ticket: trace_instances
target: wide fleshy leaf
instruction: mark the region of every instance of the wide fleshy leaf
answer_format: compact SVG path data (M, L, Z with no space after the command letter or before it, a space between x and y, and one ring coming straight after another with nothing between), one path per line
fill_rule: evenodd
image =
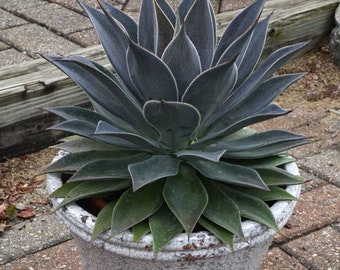
M112 216L113 210L115 206L117 201L115 200L109 203L101 210L97 216L96 220L92 233L92 239L94 239L100 234L109 229L110 229L111 225Z
M65 198L72 190L73 189L78 186L82 184L84 182L78 181L80 182L65 183L59 188L57 189L48 196L51 198Z
M135 191L146 185L155 181L166 177L175 175L178 173L178 169L179 165L182 161L174 157L166 155L152 155L152 157L143 161L136 163L131 163L128 167L132 180L133 190Z
M57 210L70 203L81 199L90 198L102 196L108 194L112 193L112 192L125 189L130 186L131 182L127 179L114 179L116 180L104 181L87 181L83 182L79 185L71 190L67 195L63 201L58 205Z
M265 0L258 0L246 8L235 17L231 22L224 32L220 40L215 52L213 61L213 65L216 65L219 61L221 57L228 47L233 46L235 49L238 45L239 52L242 48L241 44L237 41L244 40L251 34L251 30L255 27L264 6ZM233 58L237 53L235 50L235 55L230 58Z
M230 135L237 131L238 131L250 125L271 119L285 115L289 113L289 111L287 111L275 104L270 104L257 113L253 115L243 119L234 122L228 126L221 120L217 122L209 128L207 133L197 142L199 143L204 142L213 138Z
M290 200L297 200L297 199L284 189L274 186L270 186L270 191L265 191L257 189L241 187L228 187L232 190L234 189L240 192L250 195L259 199L263 201L269 201Z
M43 173L62 172L75 172L88 162L92 162L98 159L108 159L106 158L114 159L118 159L130 156L136 154L136 152L126 151L97 151L91 150L89 151L85 151L76 153L72 153L65 155L43 169Z
M209 151L197 150L193 150L187 149L189 150L184 150L176 152L175 155L178 157L189 160L194 159L203 159L212 161L216 162L219 161L219 160L225 152L225 150Z
M208 0L202 0L200 1L195 1L185 19L184 23L189 37L192 41L197 50L201 60L202 70L205 70L211 66L213 56L214 52L215 40L215 32L213 18L211 14L211 8Z
M102 159L99 158L93 161L87 163L83 166L74 174L72 176L69 180L69 182L75 181L92 180L101 181L105 180L120 179L129 179L130 175L128 169L128 165L132 163L141 161L146 159L150 157L150 155L145 153L133 155L124 158Z
M223 118L226 123L229 119L229 122L235 121L235 119L241 119L252 115L260 109L263 108L269 104L279 95L292 84L294 83L305 75L305 73L300 74L296 74L284 75L272 78L266 81L261 85L252 91L241 101L235 106L233 110L229 111L225 117Z
M263 51L264 45L266 40L266 36L268 28L269 22L270 17L269 17L257 23L248 41L242 49L239 56L237 58L236 63L238 67L238 78L237 85L243 82L253 71L259 60Z
M293 175L291 174L285 170L280 168L264 166L265 167L257 167L256 170L260 175L264 181L268 186L281 186L290 185L303 184L304 182L303 178L297 175Z
M133 41L137 42L137 36L138 28L137 24L134 20L134 19L114 6L103 0L100 0L99 3L100 3L102 8L106 10L106 12L112 16L114 18L119 21L126 31L129 36Z
M261 200L257 198L241 192L231 189L225 185L219 185L222 191L234 201L237 205L241 212L241 216L261 223L273 229L277 232L281 231L280 230L271 211L269 207L266 203Z
M163 196L166 203L170 209L180 222L188 235L190 235L198 221L204 210L208 202L208 196L203 184L197 176L194 170L188 166L181 166L179 172L176 176L168 177L165 184L163 191Z
M236 160L237 164L243 165L249 167L251 167L255 169L259 167L269 166L272 167L276 167L281 166L288 163L296 161L296 159L289 155L285 154L280 154L282 155L277 155L263 158L259 159L241 160Z
M166 205L163 205L158 211L149 218L149 224L153 238L153 250L154 254L158 253L167 243L183 231L183 227L176 217L173 214Z
M180 22L180 24L182 24L189 11L193 5L195 1L196 0L182 0L178 7L178 14Z
M161 57L165 49L171 41L174 35L175 27L165 13L166 12L167 12L171 14L173 13L172 9L165 0L157 0L155 4L157 18L158 24L158 36L157 53L158 57ZM165 10L163 10L159 3L163 6Z
M233 252L233 242L234 234L223 228L214 223L209 221L209 220L202 218L199 220L199 224L208 230L212 233L218 238L230 247Z
M198 126L200 122L200 115L197 109L191 105L186 103L173 102L159 101L148 101L144 107L144 116L147 120L161 135L161 142L169 146L173 149L177 149L178 150L184 148L190 144L191 138Z
M148 149L156 149L158 145L157 142L148 139L137 134L122 131L107 123L101 120L98 124L94 133L95 136L100 137L103 135L110 136L114 138L122 139L129 142L134 145L138 147L134 148L143 150Z
M50 147L54 148L68 152L74 153L78 152L93 151L99 151L110 150L114 151L119 149L118 148L111 146L107 145L107 144L92 140L87 138L81 137L74 135L76 136L71 136L71 139L62 142L56 145Z
M111 229L111 235L113 236L125 230L130 228L135 225L149 217L157 211L161 206L163 202L162 193L164 182L162 181L156 181L156 182L149 184L134 192L133 193L132 188L125 191L119 199L114 209L112 218Z
M244 186L248 187L252 187L265 190L268 190L268 188L261 178L259 174L253 169L245 167L220 161L221 162L215 162L199 160L189 161L187 162L199 172L206 177L223 182L228 184Z
M149 125L145 121L142 115L141 107L131 94L128 93L111 79L99 70L81 62L77 62L73 60L68 60L67 58L57 57L49 58L48 59L59 68L68 75L83 88L83 89L91 98L110 112L131 125L137 130L142 130L149 134L154 135L153 131Z
M223 228L244 239L244 235L242 230L241 221L241 216L239 208L236 203L216 187L208 181L204 181L204 185L208 193L209 199L208 204L203 213L204 216L209 220L215 223Z
M172 72L176 80L179 93L179 98L181 98L185 90L195 77L201 73L201 66L200 57L194 45L187 35L185 29L185 25L183 25L180 31L167 47L164 52L162 59L165 62Z
M119 24L113 19L111 15L107 16L98 10L87 5L83 3L80 3L83 8L88 15L91 21L102 44L106 54L112 66L113 66L120 77L133 93L135 97L139 99L140 97L138 93L131 82L130 78L128 74L128 70L126 60L126 54L128 47L128 38L125 32Z
M193 81L185 92L182 98L182 101L190 104L197 108L201 115L202 119L202 125L204 125L206 119L214 113L233 89L237 79L237 70L236 66L232 62L226 64L220 65L207 70L200 75Z
M178 101L178 92L175 79L169 68L158 57L134 43L130 41L130 43L127 55L127 60L130 76L134 84L140 93L144 102L155 99L155 100Z
M138 27L138 44L149 51L156 54L157 50L158 38L158 26L157 17L156 13L154 0L142 0L142 4L141 6Z
M288 141L279 142L266 146L265 146L247 151L233 152L227 152L223 155L228 158L241 159L250 159L257 158L270 157L268 156L279 154L285 151L295 147L309 143L310 143L310 141L306 139L296 139L298 140Z
M132 231L133 239L134 242L137 242L144 236L148 233L150 232L150 228L147 220L143 220L132 227Z
M156 0L156 2L162 11L171 23L173 27L173 29L176 25L176 15L174 11L167 1L165 0Z
M212 151L220 149L225 149L229 152L247 151L262 147L271 145L275 144L279 142L292 141L306 139L305 136L295 134L287 131L281 130L271 130L263 132L256 133L252 135L245 137L239 139L226 141L220 140L205 148L208 151Z
M223 116L228 117L228 113L238 105L242 101L254 91L276 71L285 63L289 60L302 48L308 43L305 42L289 46L279 49L273 53L261 63L258 67L230 96L215 114L211 117L210 121L215 121L219 118Z

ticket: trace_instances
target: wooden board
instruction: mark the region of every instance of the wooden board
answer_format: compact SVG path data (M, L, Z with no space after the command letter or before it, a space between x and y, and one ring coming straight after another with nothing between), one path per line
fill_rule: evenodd
M9 157L39 149L51 144L63 135L59 132L45 131L45 128L56 123L58 119L42 109L54 106L83 105L88 102L87 96L65 75L44 59L40 59L16 65L0 68L0 158ZM272 0L267 2L262 17L266 17L271 14L271 20L266 47L267 52L279 47L301 41L312 40L311 46L313 46L333 28L335 11L340 0ZM81 55L109 67L109 64L100 45L96 45L73 53L75 55ZM217 15L218 36L221 36L224 30L234 16L241 11L238 10Z

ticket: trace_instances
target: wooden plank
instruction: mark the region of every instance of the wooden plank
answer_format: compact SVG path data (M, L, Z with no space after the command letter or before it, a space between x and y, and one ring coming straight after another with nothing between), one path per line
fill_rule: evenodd
M49 145L62 135L49 131L43 129L59 120L42 109L46 107L87 104L88 100L86 95L64 74L44 59L40 59L16 65L0 68L0 158L13 156L21 153L33 151ZM262 18L272 14L266 46L267 51L289 44L307 40L314 40L313 46L322 37L329 33L333 27L335 11L340 0L271 0L266 3ZM105 66L110 67L100 44L73 53L73 55L81 55ZM218 36L221 36L225 28L240 10L217 15Z

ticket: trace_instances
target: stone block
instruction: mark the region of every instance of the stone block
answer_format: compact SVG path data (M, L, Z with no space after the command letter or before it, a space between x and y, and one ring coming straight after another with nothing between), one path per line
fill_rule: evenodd
M64 38L53 33L45 28L35 24L28 24L16 27L15 31L12 29L8 29L0 30L0 35L7 43L11 44L21 52L26 52L29 56L34 57L38 57L34 54L38 53L47 55L56 54L66 54L81 48L80 46L73 43L69 41Z
M27 1L19 0L9 0L11 1L3 0L5 1L0 1L0 7L6 10L11 11L18 12L16 11L24 10L28 8L34 7L38 7L38 6L47 4L49 2L42 0L31 0Z
M0 30L3 29L11 28L12 27L22 25L30 23L29 22L4 10L0 9L0 19L1 17L0 24Z
M8 48L10 49L1 50L0 53L0 67L8 65L18 64L24 61L28 61L32 60L32 58L23 53L22 53L17 50L13 48Z
M67 35L68 38L74 42L82 46L86 47L98 44L99 42L99 41L95 32L93 28L91 28L91 29L73 33L69 35Z
M310 269L317 269L334 270L339 269L340 263L340 236L339 231L330 226L318 231L317 231L305 236L288 243L283 246L282 248L291 255L298 259L301 262Z

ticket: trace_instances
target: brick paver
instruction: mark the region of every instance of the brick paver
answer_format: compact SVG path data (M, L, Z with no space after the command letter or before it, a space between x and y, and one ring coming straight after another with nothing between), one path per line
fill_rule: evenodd
M0 19L1 17L0 24L0 29L5 29L25 24L28 24L29 22L19 17L14 15L11 13L4 10L0 9Z

